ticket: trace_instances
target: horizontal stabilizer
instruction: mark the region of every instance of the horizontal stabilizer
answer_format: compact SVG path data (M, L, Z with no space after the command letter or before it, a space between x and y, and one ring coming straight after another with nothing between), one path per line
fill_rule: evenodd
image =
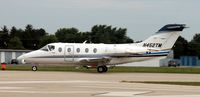
M184 31L182 30L187 27L186 26L185 24L169 24L167 25L166 25L160 29L157 33L165 31L164 32L180 31Z

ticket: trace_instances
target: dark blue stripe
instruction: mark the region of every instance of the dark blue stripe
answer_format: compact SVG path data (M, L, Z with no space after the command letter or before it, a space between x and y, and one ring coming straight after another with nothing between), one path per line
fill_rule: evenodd
M41 56L31 57L34 58L103 58L107 57L116 58L120 58L124 57L122 58L127 57L148 57L163 56L167 56L169 52L156 52L158 53L154 53L146 54L147 53L143 54L136 54L124 55L126 54L121 55L117 54L119 55L115 54L99 54L93 55L95 54L85 55L71 55L63 56L65 55L59 56Z

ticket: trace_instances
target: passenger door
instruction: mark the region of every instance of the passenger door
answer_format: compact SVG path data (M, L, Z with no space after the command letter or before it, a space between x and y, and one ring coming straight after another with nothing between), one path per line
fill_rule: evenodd
M74 61L74 46L72 45L66 45L65 48L64 56L64 60L68 63L70 63Z

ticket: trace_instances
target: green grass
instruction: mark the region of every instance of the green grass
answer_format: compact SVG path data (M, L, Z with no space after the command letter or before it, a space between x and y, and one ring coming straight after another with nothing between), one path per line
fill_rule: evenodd
M108 72L111 73L171 73L188 74L200 74L200 68L190 68L192 67L184 68L176 68L170 67L172 68L166 67L115 67L112 69L109 68ZM74 72L85 72L90 73L90 72L92 73L97 72L95 68L87 69L82 67L78 69L75 69L75 66L38 66L38 71L57 71ZM29 65L7 65L7 70L14 70L27 71L31 71L31 67L33 66Z
M194 86L200 86L200 82L178 82L170 81L172 82L168 81L122 81L120 82L131 83L141 83L154 84L162 84L175 85L181 85Z

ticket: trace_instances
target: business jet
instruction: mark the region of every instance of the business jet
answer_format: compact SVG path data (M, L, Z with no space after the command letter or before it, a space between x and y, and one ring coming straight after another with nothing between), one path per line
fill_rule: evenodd
M108 67L110 66L127 63L134 62L149 60L160 57L167 56L169 53L174 44L180 35L180 32L187 26L184 24L168 24L163 27L154 34L142 42L138 43L120 44L107 44L99 43L101 44L83 43L50 43L38 50L30 52L20 56L16 59L21 60L22 60L26 63L35 64L58 64L73 65L80 66L95 67L99 73L107 72L108 71ZM36 71L37 70L37 66L33 65L31 70Z

